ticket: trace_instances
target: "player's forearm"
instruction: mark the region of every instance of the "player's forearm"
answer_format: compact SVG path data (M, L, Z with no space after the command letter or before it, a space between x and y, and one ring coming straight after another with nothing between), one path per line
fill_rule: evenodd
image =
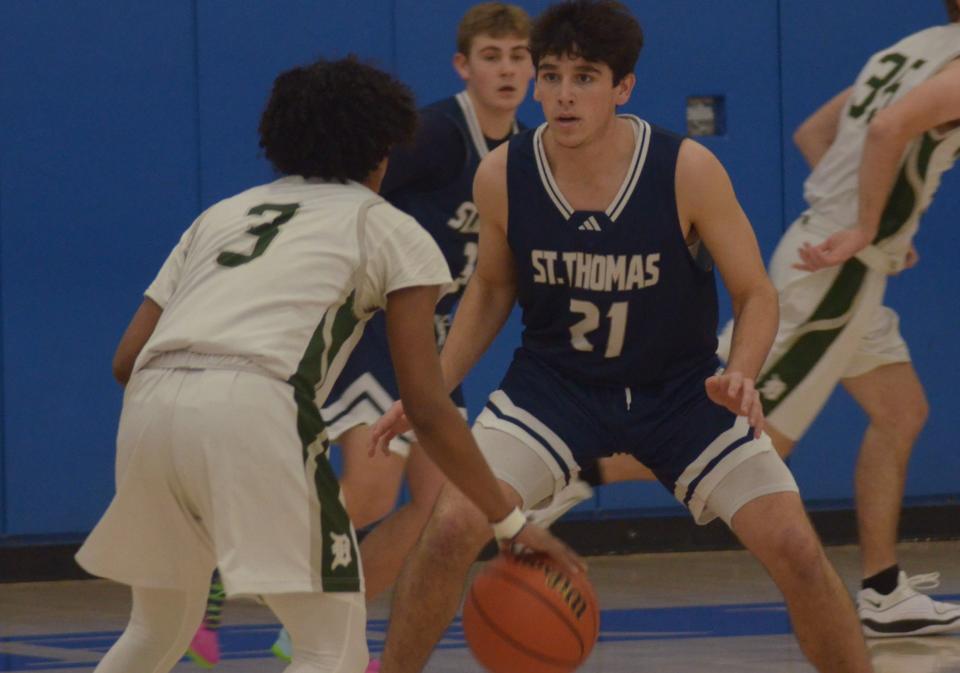
M508 318L516 300L516 287L509 284L493 285L475 275L468 284L456 312L453 323L441 355L441 365L446 386L450 392L459 385L490 345Z
M777 332L779 317L779 308L777 292L769 280L759 284L741 298L734 298L734 328L730 356L725 370L732 372L739 372L749 378L756 379L768 354Z
M512 508L504 497L465 422L448 397L441 397L428 404L409 404L404 400L405 408L421 410L420 414L407 413L420 444L434 463L458 489L472 501L486 516L489 521L496 522L505 518Z
M128 326L115 352L112 362L112 369L114 377L124 387L132 374L136 360L143 348L155 329L163 310L158 304L149 297L145 297Z
M794 135L794 142L807 164L811 170L815 168L829 149L832 143L832 138L827 137L822 134L818 135L813 129L805 129L802 125Z
M858 225L863 231L868 241L873 241L877 234L882 215L892 189L906 147L909 139L896 123L889 122L881 111L870 124L859 168L859 198Z
M837 136L841 116L852 90L848 88L832 98L803 122L794 133L793 140L811 169L815 168L827 152Z

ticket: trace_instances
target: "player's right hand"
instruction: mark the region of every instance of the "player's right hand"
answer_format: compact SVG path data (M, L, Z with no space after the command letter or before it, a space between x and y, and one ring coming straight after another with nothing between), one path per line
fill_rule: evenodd
M871 242L870 237L859 227L852 228L840 231L830 236L824 241L816 246L806 242L797 252L802 261L792 266L796 269L813 272L825 268L842 264L851 258Z
M752 379L738 372L726 371L707 378L705 382L705 387L708 397L715 403L726 408L737 415L747 417L751 426L754 430L754 435L758 439L764 427L764 417L762 403Z
M587 570L587 563L568 546L545 529L528 522L513 539L501 542L501 550L505 553L515 553L515 547L524 552L540 552L545 554L555 561L565 572L571 575L577 575Z
M379 449L385 455L389 455L389 443L395 437L410 430L411 426L404 412L402 401L396 401L388 410L372 427L370 445L368 449L369 456L373 457Z

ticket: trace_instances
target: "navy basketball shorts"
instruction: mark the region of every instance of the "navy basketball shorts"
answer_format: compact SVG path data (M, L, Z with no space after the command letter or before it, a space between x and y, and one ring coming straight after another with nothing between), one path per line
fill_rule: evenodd
M580 466L615 453L629 453L653 471L657 478L691 513L697 523L704 524L719 515L729 523L735 510L754 497L776 492L797 490L794 480L777 455L768 436L755 437L746 420L713 403L706 395L704 381L717 370L715 358L659 385L629 387L581 384L519 349L498 390L493 392L474 426L474 434L495 475L518 490L527 509L554 495L579 473ZM736 479L738 494L715 512L707 504L714 489L741 466L749 463L748 480Z
M326 423L328 436L333 443L345 432L359 425L373 425L400 397L389 351L384 313L379 311L366 326L364 332L334 385L321 412ZM416 440L412 432L408 432L393 438L390 443L390 451L406 458L409 454L410 444ZM459 386L450 396L466 419L466 407L462 391Z

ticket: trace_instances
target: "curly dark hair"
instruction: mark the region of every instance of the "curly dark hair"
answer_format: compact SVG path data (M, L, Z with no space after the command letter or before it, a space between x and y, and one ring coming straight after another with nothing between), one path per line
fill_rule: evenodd
M960 18L960 7L958 7L957 0L944 0L946 7L947 12L951 22L957 22Z
M363 181L375 170L394 145L410 141L416 129L417 116L413 94L407 87L383 71L362 63L352 55L337 61L322 60L283 72L274 81L272 92L259 124L260 146L275 169L284 174L344 182L348 180Z
M623 4L614 0L568 0L551 6L538 17L531 32L530 49L534 65L539 66L540 61L545 55L580 57L588 61L607 64L612 71L614 83L618 83L628 74L633 72L643 44L643 32L637 20Z

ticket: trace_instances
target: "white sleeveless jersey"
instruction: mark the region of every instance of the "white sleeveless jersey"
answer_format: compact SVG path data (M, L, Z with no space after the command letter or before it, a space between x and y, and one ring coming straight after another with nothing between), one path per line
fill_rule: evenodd
M870 58L858 77L842 114L836 138L828 151L805 182L805 197L811 208L814 222L832 232L853 226L857 223L859 166L870 120L877 111L899 100L915 87L927 80L960 55L960 23L930 28L911 35ZM953 165L960 150L960 126L946 132L928 131L911 142L906 149L895 184L884 211L874 245L895 259L905 255L918 226L920 217L930 203L939 185L942 174Z
M145 294L164 308L160 320L137 361L137 370L161 354L180 350L223 357L225 362L247 362L273 376L313 386L320 404L362 332L362 323L386 303L386 294L403 287L441 285L451 282L447 264L436 243L416 221L358 183L332 183L293 176L253 188L211 206L186 231Z

